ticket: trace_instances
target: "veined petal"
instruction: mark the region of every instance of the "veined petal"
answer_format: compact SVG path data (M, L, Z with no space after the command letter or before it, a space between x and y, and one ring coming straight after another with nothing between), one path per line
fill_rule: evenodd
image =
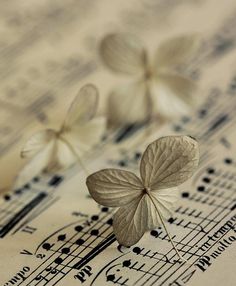
M164 42L158 47L155 58L155 66L157 70L159 70L163 68L172 68L177 65L181 64L190 59L191 55L192 57L199 47L199 42L200 44L199 38L195 35L182 35L184 36L180 36L169 39Z
M115 213L113 221L113 227L115 235L119 243L124 246L131 246L138 242L144 234L147 229L147 215L148 213L146 199L147 201L147 194L142 196L134 199L127 205L123 207L119 208L119 210Z
M179 198L179 193L177 188L171 188L167 189L163 189L151 192L150 196L146 196L147 210L147 228L150 230L162 225L162 222L160 216L161 216L163 220L168 220L172 215L174 211L175 204Z
M133 35L123 33L125 34L111 34L105 37L102 41L100 47L100 53L101 57L106 65L113 71L123 73L136 75L142 73L144 69L144 63L146 59L145 56L145 51L142 44L140 40Z
M159 215L157 211L154 202L155 202L154 198L152 201L150 198L150 196L146 195L144 199L147 206L146 211L146 230L151 230L158 227L162 225L162 223Z
M107 206L114 207L125 205L138 198L141 196L143 187L141 182L139 178L134 174L130 172L122 170L114 169L104 169L93 174L88 177L86 183L89 191L94 200L100 204Z
M50 129L46 129L38 132L31 136L25 144L21 152L21 156L22 158L31 157L38 153L40 151L48 145L51 141L55 139L56 134L54 130Z
M172 216L176 202L179 200L179 192L178 188L174 187L170 188L157 190L156 191L152 191L151 194L154 199L153 201L154 201L156 206L163 218L167 220L168 219Z
M195 83L189 79L181 76L168 74L159 74L156 80L152 86L151 97L152 95L154 113L159 114L164 117L173 119L181 115L189 114L195 104L197 104L198 98L196 94L197 87Z
M63 129L67 130L76 125L88 122L94 115L96 111L98 103L98 94L99 94L97 89L94 85L90 84L85 84L79 91L78 95L76 96L69 109L64 123L62 129Z
M155 141L148 146L142 157L140 166L140 170L141 176L144 186L149 188L152 190L156 190L168 188L175 187L181 184L191 177L198 165L199 159L199 152L198 145L197 141L192 138L188 136L166 136L168 137L163 137Z
M108 109L107 111L108 115L108 119L112 126L113 125L118 126L144 122L144 121L148 119L151 114L151 107L147 93L148 91L146 86L144 82L133 82L135 83L118 88L111 93L108 102Z
M118 241L122 245L129 246L133 245L138 242L147 230L153 229L162 225L162 220L161 222L160 215L161 215L163 219L169 219L172 213L173 201L175 201L176 195L176 188L168 190L173 193L167 195L164 191L160 190L160 199L156 192L151 193L151 199L150 196L146 194L141 197L134 200L129 204L121 208L115 213L113 223L114 232Z

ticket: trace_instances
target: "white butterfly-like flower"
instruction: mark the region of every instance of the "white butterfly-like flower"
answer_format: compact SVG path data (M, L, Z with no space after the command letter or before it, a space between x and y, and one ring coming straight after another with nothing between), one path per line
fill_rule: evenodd
M97 172L89 176L86 183L89 191L93 199L101 205L112 207L120 207L114 216L113 223L114 232L119 243L125 246L130 246L138 242L147 230L153 229L161 225L165 227L164 220L171 217L174 205L179 196L177 186L181 184L191 177L198 165L199 159L199 151L197 141L188 136L167 136L159 139L150 144L145 151L142 157L140 165L140 171L141 179L131 172L117 169L105 169Z
M188 114L195 102L194 92L196 89L196 84L191 80L178 74L175 68L179 65L185 63L188 59L195 54L199 43L198 39L195 35L181 36L167 40L160 45L157 50L153 60L150 59L148 54L142 43L138 38L131 34L110 34L103 39L100 46L100 54L105 64L114 72L129 75L135 77L134 81L127 85L121 86L114 90L110 95L108 103L108 114L109 119L112 124L118 125L142 122L156 116L164 118L171 119L177 116Z
M33 135L26 143L20 155L24 158L33 158L23 169L18 176L15 186L20 186L27 182L33 177L43 171L54 171L59 169L63 169L68 167L77 161L83 166L81 158L92 146L98 143L105 131L106 121L104 117L94 117L97 108L98 98L98 90L93 84L87 84L82 87L69 108L67 115L60 129L58 130L48 129L40 131Z

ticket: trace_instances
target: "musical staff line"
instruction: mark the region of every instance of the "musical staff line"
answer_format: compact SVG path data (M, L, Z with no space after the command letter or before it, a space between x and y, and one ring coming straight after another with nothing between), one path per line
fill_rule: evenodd
M195 246L206 236L201 237L199 240L198 240L195 242L193 246ZM226 213L221 220L222 220L228 216L231 212L232 211L230 211ZM218 217L221 213L221 210L215 215L214 219ZM218 226L216 225L214 225L209 231L208 229L208 233L210 233L210 231L211 231L216 227ZM194 237L185 244L188 244L196 238L197 237ZM179 270L182 266L178 267L180 268L174 269L175 272ZM163 275L168 271L169 271L171 267L169 267L169 269L164 272ZM200 250L198 249L193 253L195 253ZM219 209L215 208L213 212ZM171 273L168 277L170 278L171 277ZM153 284L157 282L155 281L156 282L152 282L154 283L150 285L155 285ZM184 248L182 247L183 248L179 249L180 251ZM164 282L161 282L163 283L159 285L163 285ZM195 256L191 256L190 258L194 257ZM172 256L172 259L174 256L176 255ZM146 283L142 284L142 285L146 285L144 284ZM211 211L210 215L212 213ZM207 227L209 224L208 222L208 224ZM159 268L158 271L160 270ZM178 243L177 244L178 246Z
M68 254L64 260L68 257L72 257L70 255L74 253L78 253L66 264L68 265L63 266L62 271L66 268L70 268L69 269L65 274L66 275L72 270L76 269L75 268L74 266L78 267L80 265L76 266L76 262L74 265L70 266L70 264L82 254L87 247L91 248L90 255L86 257L88 258L86 259L92 259L95 255L99 249L97 250L92 247L93 243L96 242L101 235L111 229L110 225L101 232L99 233L99 237L95 236L95 238L88 244L86 244L86 241L90 241L88 240L93 237L93 235L89 235L86 239L83 239L86 235L99 225L100 225L100 229L107 225L107 221L109 217L110 219L110 214L106 213L102 218L98 220L87 229L86 228L86 232L82 232L82 230L79 232L74 234L69 240L69 241L73 241L78 235L81 240L81 245L78 245L74 250L69 253ZM67 245L68 241L68 239L66 242L62 244L59 248L48 257L46 261L41 264L32 272L30 274L27 278L26 282L28 281L29 277L30 277L39 269L44 265L46 264L46 267L42 267L44 268L36 275L36 277L40 275L45 278L46 278L51 274L49 273L44 276L43 274L46 268L51 267L56 270L57 269L59 265L54 265L54 261L56 261L52 259L56 252L62 253L61 252L61 250ZM101 246L105 248L115 241L113 236L108 239L108 242L107 239L107 235ZM32 283L35 279L36 278L32 278L26 285L32 285L29 283ZM79 252L76 251L83 245L86 247ZM51 277L50 281L56 277L59 272L52 277ZM88 261L86 260L81 260L79 263L86 263L82 261ZM61 258L62 254L56 257ZM97 215L101 217L101 213ZM105 221L104 224L100 222ZM51 259L52 261L48 264L48 263ZM81 236L80 233L84 233ZM65 277L64 275L61 279ZM105 241L107 242L105 244L104 241ZM37 284L34 285L38 285L39 281Z
M77 269L78 266L78 270L82 267L88 262L92 259L98 254L105 249L114 242L116 241L115 237L112 232L112 234L108 235L109 236L92 250L83 258L77 263L74 264L72 268L71 267L67 273L67 274L71 272L72 269ZM111 227L109 225L101 234L105 233L106 231L111 229ZM53 284L51 285L53 286L65 277L62 277ZM89 245L92 245L97 239L96 237ZM72 260L68 263L72 263L75 259L76 258L72 258ZM80 256L82 252L83 253L84 250L82 250L79 253ZM106 224L102 225L103 226Z
M211 245L204 253L205 254L211 249L223 238L224 238L225 235L228 234L229 231L231 231L231 229L229 229L221 236L223 237L221 237L212 244ZM187 272L197 261L196 259L195 261L190 264L188 268L177 277L174 279L177 280ZM163 285L163 282L164 283L171 277L169 276L166 280L162 282L162 284L159 285ZM233 226L234 228L236 225L235 223ZM196 252L200 251L199 250L198 248ZM203 255L204 254L200 255L203 256ZM210 240L209 238L208 241Z
M0 231L0 238L2 238L12 230L19 221L20 221L28 214L47 197L47 194L42 192L26 205L17 213L14 216Z
M222 211L217 208L219 207L215 207L208 215L209 218L214 212L218 211L216 215L214 216L213 220L215 220L220 214L221 216ZM180 242L182 242L182 244L184 240L193 233L193 230L192 230L188 233L182 238ZM192 238L185 243L185 245L187 245L196 238L199 234L198 232L197 235L192 237ZM203 219L196 225L195 229L202 224L205 220L206 219ZM194 246L206 236L204 234L194 245ZM172 265L163 273L161 274L163 275L173 267L173 265ZM218 225L216 224L215 223L209 231L208 229L208 233ZM158 262L152 266L149 270L150 272L157 264L161 262ZM232 203L230 203L222 210L227 210ZM221 220L226 217L232 212L230 210ZM144 276L142 276L135 282L138 283L142 278L143 280ZM160 268L158 268L156 272L161 270L164 266L163 264ZM145 285L149 279L152 277L150 277L142 284L140 285ZM172 248L171 250L166 253L166 255L170 254L173 250ZM183 246L179 249L178 249L179 251L183 250L184 246ZM170 259L173 259L176 255L175 253ZM176 270L177 269L172 270L175 271L175 272L183 266L181 266ZM210 226L210 222L208 222L205 227L206 228L209 224ZM180 243L176 241L176 245L178 246L178 243ZM228 200L224 200L225 203ZM185 254L184 252L183 257ZM154 281L157 282L157 280ZM194 256L190 257L191 258Z

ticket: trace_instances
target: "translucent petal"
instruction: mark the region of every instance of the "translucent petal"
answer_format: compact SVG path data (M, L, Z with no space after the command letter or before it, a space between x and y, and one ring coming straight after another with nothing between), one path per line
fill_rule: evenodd
M181 64L190 59L190 57L194 55L199 47L200 41L199 42L199 37L196 35L182 35L184 36L180 36L173 38L169 39L164 42L158 47L155 58L155 66L157 70L157 71L163 68L171 68L176 65Z
M180 197L178 188L174 187L170 188L157 190L156 191L152 191L151 194L154 199L155 204L157 208L161 214L163 218L167 220L168 219L172 216L176 202L178 201Z
M108 102L108 109L107 111L109 123L116 126L120 126L135 123L139 123L143 122L148 119L151 113L151 107L149 98L147 94L148 90L144 82L135 82L131 84L121 87L119 87L111 93Z
M67 130L76 125L87 122L88 121L93 117L96 111L98 103L98 91L96 87L94 85L90 84L85 84L79 91L78 95L76 96L69 109L64 123L62 129L63 129Z
M197 103L199 98L196 96L196 92L197 88L195 83L189 79L176 75L168 75L160 74L152 86L151 94L153 102L153 113L159 114L165 118L173 119L182 115L186 115L190 113L190 112Z
M123 207L119 208L119 210L115 213L113 221L113 227L115 235L119 243L124 246L131 246L138 242L144 234L147 229L147 222L148 206L146 201L148 200L147 195L144 195L140 198L136 198L132 200L129 204Z
M104 135L106 128L106 121L105 117L97 117L85 123L77 126L76 126L69 131L71 132L66 132L62 135L67 138L75 148L78 153L78 154L82 155L93 147L100 142L101 142L102 136Z
M188 136L167 136L159 139L150 144L145 151L141 160L140 169L141 177L144 185L152 190L156 190L174 187L180 185L185 181L192 176L198 165L199 159L199 152L198 145L197 141L192 138Z
M178 198L178 192L177 188L171 188L167 190L163 190L155 191L151 193L151 197L146 194L139 198L135 199L127 205L121 208L115 213L113 223L114 232L119 243L125 246L130 246L138 242L145 232L146 230L150 230L162 225L160 214L164 220L170 218L173 212L174 204Z
M100 46L100 54L102 58L105 63L112 71L129 74L138 74L143 73L144 69L144 64L146 60L145 52L141 41L131 34L110 34L103 39Z
M48 144L47 144L45 148L44 148L40 151L28 162L26 164L22 169L18 175L15 182L14 187L15 188L19 188L26 184L27 183L34 177L38 175L45 169L48 164L51 157L52 151L54 147L54 140L53 140Z
M51 172L56 171L61 169L65 169L69 167L76 162L77 159L75 154L71 149L67 143L58 138L55 142L54 144L54 148L52 150L51 154L50 159L46 168L47 173L48 172Z
M104 169L93 174L88 177L86 183L89 191L94 200L103 205L113 207L125 205L129 203L135 199L140 197L142 193L142 188L143 190L142 184L140 180L137 176L130 172L116 169Z
M50 129L45 129L47 130L40 131L31 136L25 144L21 152L21 157L25 158L26 157L31 157L38 153L40 151L47 146L48 143L55 139L56 134L54 130Z
M149 196L146 195L145 197L146 205L147 203L146 218L145 222L146 226L146 230L151 230L158 227L162 225L160 218L160 217L153 202L154 200L155 199L151 200Z

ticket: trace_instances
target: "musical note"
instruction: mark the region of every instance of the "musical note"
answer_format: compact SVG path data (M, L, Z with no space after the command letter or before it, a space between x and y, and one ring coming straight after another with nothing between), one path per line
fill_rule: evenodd
M126 248L117 243L112 227L114 210L99 206L88 197L84 179L78 167L73 166L68 170L52 175L40 174L25 185L2 196L0 203L0 231L2 248L0 254L0 261L4 261L4 270L0 278L1 285L10 286L15 280L20 286L91 285L170 285L181 286L190 281L203 285L210 283L198 282L205 277L211 281L217 276L223 273L218 267L223 265L228 271L224 278L231 285L228 277L229 269L234 273L232 260L229 253L233 253L235 246L236 200L235 127L236 121L235 110L236 106L235 97L236 85L235 72L224 58L233 59L236 40L235 25L235 8L233 4L226 7L228 13L221 13L222 4L201 3L202 7L197 1L188 1L190 17L194 23L196 7L206 9L207 20L212 18L208 8L222 16L217 23L213 24L205 35L206 42L201 49L198 57L187 64L175 68L196 80L199 85L204 82L204 88L200 95L202 101L198 108L187 116L183 116L171 123L160 127L158 120L150 136L146 135L146 125L129 125L106 135L100 145L84 158L86 164L92 172L108 166L138 170L141 155L144 147L153 140L166 134L189 134L199 141L201 152L200 166L192 181L179 187L181 200L177 203L173 216L166 221L179 253L189 262L180 261L170 243L167 235L162 227L148 231L136 245ZM171 15L178 8L178 15L187 8L184 3L172 3L165 1L149 2L127 8L114 4L114 13L101 5L100 10L109 11L109 25L104 20L99 13L99 21L91 9L91 2L70 0L66 4L62 1L49 5L41 3L34 8L27 5L18 10L18 5L9 3L7 8L1 7L2 25L8 30L2 34L0 45L0 69L2 89L1 104L1 121L0 132L2 139L0 146L0 155L4 155L23 139L22 134L26 135L29 124L40 121L40 125L53 123L52 118L60 120L60 114L57 114L78 88L78 81L93 73L101 72L93 55L98 28L117 25L112 19L122 19L120 28L128 31L128 27L132 27L133 31L151 38L160 28L156 23L161 20L155 15ZM93 33L89 35L83 35L83 28L88 26ZM148 19L156 25L149 24L137 19ZM90 13L93 18L89 26L85 25L87 19L91 20ZM137 144L136 137L143 137L143 141ZM130 19L136 19L137 25L130 23ZM104 86L104 90L109 90L111 86ZM177 21L173 21L172 26L178 25Z

